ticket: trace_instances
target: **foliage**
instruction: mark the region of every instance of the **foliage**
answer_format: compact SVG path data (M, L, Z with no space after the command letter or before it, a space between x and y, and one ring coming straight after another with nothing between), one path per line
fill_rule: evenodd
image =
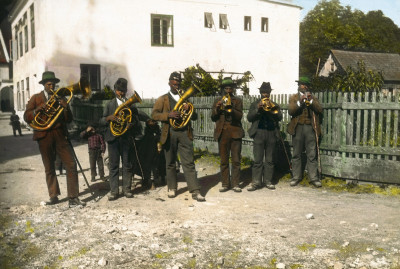
M365 14L359 10L352 11L350 6L343 7L338 0L320 0L316 6L306 16L300 25L300 74L311 76L316 73L319 58L322 61L327 58L330 49L337 49L376 52L400 53L400 28L390 19L384 16L381 10L372 11Z
M367 70L363 61L357 62L357 69L355 69L350 66L347 67L345 72L343 73L336 72L330 75L328 78L315 76L312 82L312 87L313 91L324 91L326 90L338 92L370 92L374 91L379 92L381 89L384 82L382 73L378 71Z
M94 93L91 97L92 100L110 100L114 98L115 97L115 93L114 92L110 87L109 85L105 85L104 89L102 91Z
M217 78L213 77L210 72L205 71L199 64L195 66L186 67L184 72L182 72L183 75L182 88L185 89L189 88L194 82L202 91L196 95L198 96L208 96L219 95L222 79L232 73L222 70L217 73ZM247 71L242 74L236 76L236 78L232 78L237 85L237 89L241 90L243 95L249 95L248 82L254 79L254 78L250 71Z

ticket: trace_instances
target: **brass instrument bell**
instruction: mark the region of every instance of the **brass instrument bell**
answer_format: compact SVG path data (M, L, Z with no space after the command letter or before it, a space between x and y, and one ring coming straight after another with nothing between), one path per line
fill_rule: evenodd
M262 106L264 110L265 111L269 112L269 111L274 114L278 114L279 112L279 106L275 105L270 99L269 97L266 97L261 99Z

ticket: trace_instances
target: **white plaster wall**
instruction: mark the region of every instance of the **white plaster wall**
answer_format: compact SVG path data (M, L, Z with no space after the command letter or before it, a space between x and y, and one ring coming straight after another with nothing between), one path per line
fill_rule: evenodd
M258 88L263 81L270 81L275 93L294 93L297 87L295 81L298 77L299 53L299 35L300 7L283 5L260 0L149 0L145 1L137 0L29 0L26 5L27 10L31 3L35 2L36 47L14 63L14 82L36 74L37 81L31 83L35 93L43 88L38 83L44 70L53 70L61 80L60 87L78 81L80 74L80 64L101 64L102 87L105 83L112 86L118 77L125 77L129 80L128 87L137 91L145 98L156 97L166 92L169 73L176 70L183 71L185 67L199 63L206 71L218 71L222 69L232 72L244 72L250 70L257 79L250 84L250 94L258 94ZM151 13L173 15L174 30L174 47L151 47ZM211 30L204 27L204 12L212 12L215 28ZM229 30L219 29L219 13L228 14ZM244 16L252 16L252 31L243 31ZM261 17L269 17L269 33L261 32Z

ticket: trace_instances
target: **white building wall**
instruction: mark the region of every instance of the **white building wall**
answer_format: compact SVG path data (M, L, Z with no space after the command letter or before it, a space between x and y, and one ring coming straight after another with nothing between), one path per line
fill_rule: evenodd
M263 81L270 81L275 93L294 93L297 87L295 81L298 77L299 55L299 35L300 7L261 0L116 0L25 0L20 12L13 17L12 28L33 2L35 7L36 46L14 62L14 82L31 77L31 95L43 89L38 83L44 70L53 70L61 80L58 86L65 86L80 80L80 64L101 64L102 87L107 84L112 86L118 77L128 78L128 89L137 91L143 98L157 97L167 91L168 76L173 70L182 71L187 67L198 63L207 71L217 71L240 72L251 71L255 78L254 82L250 83L250 94L258 94L258 88ZM173 15L174 47L159 47L151 46L151 13ZM213 29L204 28L204 12L211 12L215 24ZM219 29L219 13L227 14L229 25L227 30ZM244 16L252 16L252 31L244 31ZM269 32L261 32L261 17L269 17Z

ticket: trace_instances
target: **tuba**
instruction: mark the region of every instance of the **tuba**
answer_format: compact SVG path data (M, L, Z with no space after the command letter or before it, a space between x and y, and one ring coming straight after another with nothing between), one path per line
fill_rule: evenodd
M232 111L232 105L231 98L230 94L227 94L223 96L221 102L222 100L222 109L229 113L233 112Z
M129 106L137 102L141 103L142 101L140 97L135 90L135 93L115 110L114 114L117 118L117 121L111 121L110 124L110 129L113 135L116 136L120 136L124 134L128 129L129 125L132 121L132 112Z
M35 130L44 131L50 129L56 121L65 108L60 105L58 100L62 97L68 97L67 102L68 104L72 99L73 95L81 93L83 98L86 99L91 95L91 88L89 83L86 78L82 77L79 82L76 83L69 86L60 88L53 92L53 94L46 103L44 109L38 112L31 123L28 124Z
M173 111L178 111L180 114L180 118L176 119L169 119L169 122L172 128L177 129L181 129L187 125L190 120L191 117L194 109L193 104L187 101L188 98L196 93L196 89L200 91L200 90L196 84L192 84L182 95L178 89L178 93L180 96L180 98L173 109ZM184 104L188 104L188 108L184 110Z
M280 108L272 102L271 101L269 97L264 97L266 98L262 98L261 101L263 109L268 112L269 111L273 114L278 114Z

